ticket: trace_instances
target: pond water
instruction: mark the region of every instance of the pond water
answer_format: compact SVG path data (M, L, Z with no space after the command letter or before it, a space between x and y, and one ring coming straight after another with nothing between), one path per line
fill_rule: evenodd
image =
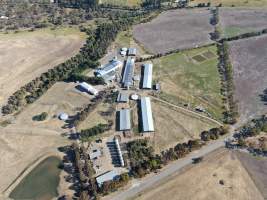
M58 157L52 156L45 159L30 172L17 186L11 193L9 197L16 200L26 199L29 200L33 199L36 200L50 200L54 197L58 196L57 188L59 184L60 177L59 176L61 170L58 167L61 161Z

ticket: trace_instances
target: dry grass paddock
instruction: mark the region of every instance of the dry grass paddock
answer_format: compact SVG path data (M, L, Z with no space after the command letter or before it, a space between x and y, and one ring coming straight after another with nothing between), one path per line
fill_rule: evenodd
M164 12L150 22L134 26L133 31L134 38L142 44L149 52L154 53L164 53L172 50L186 48L190 48L206 44L211 43L209 33L213 32L213 28L209 23L211 12L207 9L180 9L178 10L173 10Z
M0 105L4 103L10 95L22 86L49 69L63 62L78 52L85 40L85 35L77 29L65 28L55 30L43 29L33 32L25 32L4 34L0 34Z
M237 157L234 153L224 149L215 152L206 157L204 161L195 166L192 166L177 175L173 175L156 186L142 193L135 199L138 200L151 200L149 199L158 200L166 199L179 200L190 200L194 199L201 200L225 200L229 199L240 200L262 200L264 199L260 192L255 185L250 176ZM224 185L220 184L219 181L223 179Z
M153 100L152 105L153 116L154 120L155 132L152 137L152 142L154 149L155 147L156 152L160 152L165 149L172 147L174 147L177 143L181 142L185 142L190 139L194 139L199 138L200 133L205 130L209 130L211 128L216 127L216 124L205 119L199 117L187 112L179 110L178 109L160 102Z

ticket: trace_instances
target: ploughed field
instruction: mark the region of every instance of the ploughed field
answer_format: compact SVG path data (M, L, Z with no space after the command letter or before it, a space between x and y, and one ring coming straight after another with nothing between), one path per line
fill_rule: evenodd
M233 6L251 7L267 7L267 0L211 0L193 0L195 1L190 1L189 5L194 6L200 3L211 3L212 6L217 6L221 4L223 6L228 6L226 7Z
M84 42L84 35L77 29L64 28L55 30L44 29L33 32L27 32L4 34L0 34L0 106L6 102L7 98L19 88L49 69L65 61L77 53Z
M255 8L220 8L219 11L219 20L222 30L222 36L225 37L230 37L249 32L263 30L261 29L267 28L267 9Z
M262 36L230 42L230 55L233 67L234 75L234 83L235 87L234 96L238 102L238 106L240 117L240 123L244 122L258 115L261 115L267 113L266 97L267 81L267 55L267 45L266 47L267 39L267 35Z
M237 200L264 200L263 196L250 176L250 172L246 170L247 166L243 166L241 162L235 152L231 152L225 149L221 149L205 157L203 161L195 166L191 166L185 169L182 173L173 175L156 186L138 195L135 199L138 200L160 200L164 199L181 200L189 199L208 200L224 200L228 199ZM261 167L257 164L254 164L254 167ZM255 161L255 158L250 158Z
M180 9L178 10L173 10L164 12L150 22L134 26L133 31L134 38L138 41L149 51L154 54L159 53L165 53L169 51L177 49L190 48L206 44L211 43L210 37L209 33L213 32L213 27L209 24L211 15L209 9Z

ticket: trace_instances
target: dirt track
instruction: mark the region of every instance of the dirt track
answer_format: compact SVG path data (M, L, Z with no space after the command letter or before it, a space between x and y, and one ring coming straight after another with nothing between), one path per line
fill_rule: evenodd
M185 48L190 48L209 43L211 43L209 33L213 32L213 29L209 22L210 18L210 11L206 9L182 9L165 12L161 14L155 19L148 23L136 25L133 30L134 36L136 40L143 44L145 48L149 51L153 53L162 53L167 52L171 50Z
M69 58L78 52L84 41L79 32L66 34L62 33L57 34L52 31L42 32L36 32L30 33L19 33L16 35L0 35L0 106L5 103L8 97L19 88L44 72Z

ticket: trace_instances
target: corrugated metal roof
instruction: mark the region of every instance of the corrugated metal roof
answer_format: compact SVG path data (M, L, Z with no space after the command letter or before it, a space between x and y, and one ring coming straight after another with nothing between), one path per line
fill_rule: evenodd
M122 81L123 85L123 87L129 87L133 85L133 80L132 80L134 72L134 59L132 58L128 58L126 62L124 72Z
M129 109L122 109L124 110L120 110L119 113L119 129L120 131L129 130L131 129L130 111Z
M152 116L151 102L149 97L141 97L141 107L142 119L142 123L143 131L146 132L154 131L153 117Z
M96 180L99 187L101 187L102 184L107 181L114 180L118 175L119 177L119 173L116 173L118 172L112 170L112 171L107 172L97 177Z
M94 87L85 82L81 82L83 83L79 84L80 86L81 87L88 92L94 95L96 95L98 92Z
M122 67L122 62L118 60L113 59L112 61L111 61L103 67L102 68L97 70L96 72L99 76L103 76L111 72L116 70L120 67Z
M152 77L153 69L153 65L149 63L147 63L142 66L144 67L143 82L142 87L146 89L151 89L152 87Z
M119 93L117 98L117 102L128 102L129 96L128 94L123 93Z
M128 53L128 55L136 55L137 51L137 49L135 48L129 48Z

